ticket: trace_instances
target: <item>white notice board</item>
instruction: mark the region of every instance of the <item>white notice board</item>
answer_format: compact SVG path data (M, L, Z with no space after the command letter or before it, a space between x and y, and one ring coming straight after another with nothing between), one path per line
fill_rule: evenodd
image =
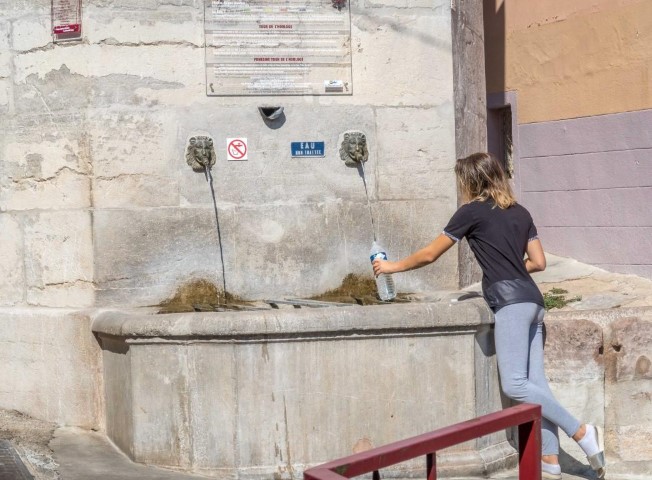
M337 0L287 0L283 1L243 0L205 0L205 28L206 88L208 96L249 95L352 95L351 33L351 19L349 1Z

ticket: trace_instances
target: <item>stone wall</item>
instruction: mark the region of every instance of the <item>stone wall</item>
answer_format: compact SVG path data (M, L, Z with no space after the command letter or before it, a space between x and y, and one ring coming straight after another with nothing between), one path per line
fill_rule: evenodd
M610 473L629 476L649 474L649 466L652 459L649 443L652 433L652 412L650 407L652 394L652 348L649 342L652 326L652 310L648 308L621 309L549 313L547 318L546 371L553 391L562 404L581 421L604 426L605 434L605 449ZM562 450L560 458L564 471L580 474L586 470L586 459L577 444L560 431L560 438Z
M202 1L83 1L83 40L53 44L50 32L50 1L0 1L0 131L0 218L8 253L0 260L1 304L11 306L85 307L95 305L153 305L171 296L180 285L194 278L205 278L242 297L307 296L337 287L348 273L371 274L367 253L373 240L363 183L356 169L346 167L339 157L339 135L348 129L362 130L367 136L370 154L366 168L379 237L393 259L433 240L457 205L452 168L455 155L450 1L445 0L396 2L351 1L354 95L337 97L206 97ZM204 175L193 172L184 159L189 136L206 133L214 139L218 161L212 170L221 238L219 243L211 191ZM399 290L408 291L456 287L457 259L451 254L434 267L397 280ZM290 158L290 141L324 140L326 158L304 159ZM248 137L249 161L226 162L226 137ZM269 102L285 106L285 123L279 128L268 128L256 108Z
M457 205L452 168L455 157L451 5L447 0L351 1L353 96L206 97L203 0L83 0L82 40L52 43L50 0L0 0L0 223L5 247L0 262L1 341L7 343L0 407L18 409L41 419L85 427L101 425L104 411L95 394L102 385L95 338L84 333L92 307L153 306L172 296L179 286L200 278L248 299L317 294L339 286L346 274L371 275L368 254L373 239L363 181L357 169L346 167L339 157L340 135L348 129L366 133L370 154L365 169L379 237L393 259L407 254L434 239ZM399 291L418 291L457 287L458 260L452 253L432 268L396 279ZM185 152L189 137L199 134L212 136L218 160L212 170L215 204L206 178L186 165ZM324 140L325 158L290 158L290 141ZM226 138L248 137L250 154L247 162L226 162ZM269 102L285 107L285 122L278 128L268 128L256 108Z
M89 429L102 427L104 406L101 354L99 346L91 331L91 317L88 312L82 312L65 309L35 308L0 308L0 390L0 404L3 409L16 410L39 419L43 419L62 425L74 425Z

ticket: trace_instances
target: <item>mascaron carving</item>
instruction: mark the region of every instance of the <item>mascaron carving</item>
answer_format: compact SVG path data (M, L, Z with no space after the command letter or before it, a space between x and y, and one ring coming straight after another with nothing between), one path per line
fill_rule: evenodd
M340 149L340 158L344 161L347 166L356 166L356 164L366 162L369 154L367 146L366 136L364 133L357 131L352 131L348 132L345 132Z
M203 172L207 166L210 169L215 163L216 156L213 144L213 140L207 136L194 136L190 138L186 151L186 159L187 163L195 172Z

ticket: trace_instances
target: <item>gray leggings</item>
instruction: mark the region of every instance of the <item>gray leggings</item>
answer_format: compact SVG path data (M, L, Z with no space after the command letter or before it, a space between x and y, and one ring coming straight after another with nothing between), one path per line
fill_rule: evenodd
M554 397L549 387L544 371L543 338L543 326L544 308L534 303L518 303L503 307L495 315L495 345L502 390L506 396L517 401L542 405L542 455L559 455L558 426L569 436L576 433L581 423L565 410Z

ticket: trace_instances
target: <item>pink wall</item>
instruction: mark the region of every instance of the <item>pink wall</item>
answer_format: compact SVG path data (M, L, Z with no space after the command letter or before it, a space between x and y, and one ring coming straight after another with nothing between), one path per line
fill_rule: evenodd
M545 247L552 253L573 258L614 272L629 273L652 278L652 127L652 110L521 125L517 128L520 154L517 185L521 202L531 211Z

